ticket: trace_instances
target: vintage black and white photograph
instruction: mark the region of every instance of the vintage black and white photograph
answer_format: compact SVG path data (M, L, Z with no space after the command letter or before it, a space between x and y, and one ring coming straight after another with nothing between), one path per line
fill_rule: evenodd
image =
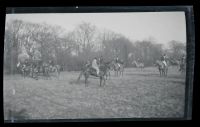
M36 120L59 119L95 119L118 118L183 118L185 113L185 101L186 63L187 54L186 49L187 41L185 11L171 11L169 12L140 12L96 13L32 13L6 14L5 30L4 49L3 88L4 120L9 120L13 122L17 120Z

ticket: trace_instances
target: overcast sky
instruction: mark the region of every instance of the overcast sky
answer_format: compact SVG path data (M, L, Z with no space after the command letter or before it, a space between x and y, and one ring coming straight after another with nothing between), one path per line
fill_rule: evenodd
M6 21L13 19L18 19L30 22L37 23L44 23L61 26L67 30L65 31L72 31L76 26L82 22L88 22L96 26L100 29L106 29L111 30L117 33L121 33L128 38L133 41L138 40L142 40L147 39L153 37L157 43L165 44L172 40L176 40L181 42L186 43L186 29L185 16L184 12L133 12L129 13L63 13L29 14L6 14Z

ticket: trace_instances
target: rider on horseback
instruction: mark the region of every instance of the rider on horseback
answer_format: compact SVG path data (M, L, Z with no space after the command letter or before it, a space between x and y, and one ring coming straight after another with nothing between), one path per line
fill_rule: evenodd
M97 63L97 58L95 57L92 62L92 68L94 68L96 70L97 74L98 76L100 71Z
M186 57L185 59L185 55L183 55L181 59L181 63L185 63Z
M186 58L184 54L181 58L180 62L180 66L179 71L181 71L183 69L186 62Z
M166 59L166 54L165 54L161 56L161 60L165 67L167 66Z
M121 63L118 57L118 55L115 60L115 62L120 68L120 63Z

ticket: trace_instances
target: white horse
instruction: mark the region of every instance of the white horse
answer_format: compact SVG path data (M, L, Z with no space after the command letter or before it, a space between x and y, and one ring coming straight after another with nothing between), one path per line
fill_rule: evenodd
M140 70L144 69L144 64L142 63L140 63L134 60L132 64L134 64L136 67L142 69Z

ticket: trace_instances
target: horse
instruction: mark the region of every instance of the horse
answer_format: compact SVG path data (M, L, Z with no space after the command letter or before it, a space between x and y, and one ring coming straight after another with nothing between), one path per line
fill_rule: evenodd
M100 81L100 86L102 86L102 81L105 86L106 79L105 77L109 68L107 64L101 64L99 67L100 73L99 71L99 75L97 75L97 73L95 69L90 66L84 67L82 68L81 73L80 73L78 78L77 81L79 81L82 75L84 75L85 81L85 86L89 85L87 84L88 80L89 77L91 76L98 77Z
M141 70L144 69L144 64L142 63L138 63L138 62L134 60L132 64L135 64L136 68L140 68Z
M24 63L21 67L21 70L23 78L27 77L30 72L30 66L28 66L25 64Z
M179 70L182 74L183 73L186 71L186 64L184 62L180 62L179 66Z
M114 70L113 64L111 60L110 62L106 62L104 63L107 67L106 80L111 77L111 71Z
M168 66L165 66L163 62L158 60L157 60L155 64L157 66L160 73L160 76L167 76L168 70Z
M25 62L18 62L17 67L17 69L19 72L19 74L20 72L23 78L27 77L30 73L30 66L28 62L29 61Z
M57 65L48 65L48 68L45 68L47 72L46 75L50 77L50 73L54 73L55 74L57 78L59 78L61 69L61 66L56 64Z
M123 76L124 67L124 63L120 62L122 63L117 63L114 61L112 61L113 70L115 71L115 76L118 76L118 73L120 77L120 75Z

